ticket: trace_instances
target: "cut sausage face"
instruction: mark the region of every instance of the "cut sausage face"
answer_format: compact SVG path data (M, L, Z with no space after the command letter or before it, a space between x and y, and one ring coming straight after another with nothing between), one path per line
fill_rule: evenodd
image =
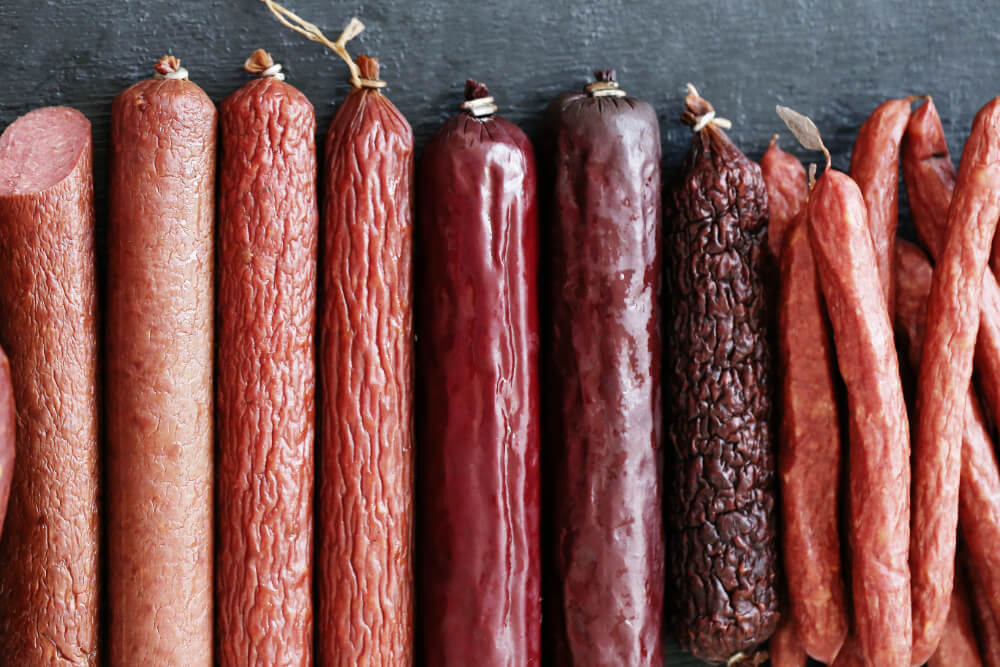
M90 134L90 123L83 114L74 109L66 107L46 107L31 112L19 118L6 129L0 139L0 196L38 193L63 181L78 163L81 153L88 145Z

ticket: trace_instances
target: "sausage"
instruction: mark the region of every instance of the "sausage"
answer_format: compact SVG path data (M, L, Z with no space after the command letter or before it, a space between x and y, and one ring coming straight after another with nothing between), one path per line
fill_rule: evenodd
M782 411L781 436L778 454L783 525L783 560L791 612L795 619L801 644L807 653L821 662L832 663L847 635L849 624L838 524L841 436L835 382L833 348L809 238L808 227L804 220L787 232L781 262L778 347L782 373Z
M967 551L959 551L962 555L962 561L966 566L970 603L981 656L985 667L1000 667L1000 631L990 607L987 594L981 586L979 579L969 560Z
M894 308L892 263L894 259L893 247L895 242L898 222L898 192L900 145L910 114L911 98L889 100L878 106L861 126L853 148L849 173L860 189L864 198L879 271L879 277L889 309L890 319Z
M980 655L973 623L968 590L965 580L957 570L945 628L939 645L927 662L928 667L981 667L983 663Z
M796 632L796 626L791 615L783 615L768 643L768 651L771 667L807 667L807 655L800 642Z
M318 233L316 183L315 120L313 106L300 91L275 76L280 69L265 51L258 50L246 61L246 70L263 75L231 94L220 106L220 142L216 318L217 528L215 583L217 661L221 665L307 665L312 663L313 617L312 600L312 521L315 426L315 353L314 344Z
M2 529L7 510L15 459L15 450L16 416L9 361L0 347L0 535L2 535Z
M549 278L551 306L548 371L552 394L549 406L554 484L555 588L551 615L557 664L595 664L662 665L664 558L662 499L660 353L661 228L662 224L659 128L654 108L619 89L614 70L601 70L583 91L562 93L547 107L543 120L551 207Z
M318 549L319 587L318 662L325 665L410 664L413 656L413 464L412 245L414 144L411 126L379 89L363 83L352 89L332 120L326 137L323 279L320 330L321 432L320 443ZM361 55L357 62L363 79L378 81L378 60Z
M866 660L858 639L855 635L850 635L845 642L834 661L831 663L831 667L869 667L870 663Z
M949 204L952 198L956 177L939 117L932 99L912 113L902 144L901 161L914 224L919 238L934 260L940 256L944 246ZM976 341L974 361L987 410L994 420L1000 419L1000 285L992 270L988 269L983 272L980 325Z
M213 297L213 262L216 108L174 57L164 57L156 64L157 78L136 83L117 96L112 103L109 201L107 325L105 339L108 458L108 500L109 646L111 664L212 665Z
M0 345L10 356L10 381L17 410L16 435L17 448L8 506L0 549L0 652L6 665L98 665L99 561L98 471L99 435L97 303L92 144L90 123L79 111L65 107L47 107L30 112L14 121L0 137ZM9 413L9 398L2 409Z
M855 627L862 652L871 664L909 666L911 636L909 550L909 430L898 365L884 291L874 287L879 285L878 266L861 190L847 175L829 168L813 187L807 211L811 243L833 332L838 366L846 387L849 419L849 534Z
M538 354L539 336L537 292L538 236L537 179L531 142L519 128L497 115L485 85L469 80L462 112L447 120L425 147L420 170L419 246L421 298L418 303L419 437L421 444L421 628L423 661L428 665L537 665L541 662L540 517L540 404Z
M670 411L667 428L669 468L665 517L671 548L669 578L674 584L671 625L681 646L705 661L723 661L768 639L778 622L775 441L772 436L772 405L776 381L768 342L769 322L764 255L768 204L760 168L739 151L714 121L704 124L713 107L690 88L682 121L697 128L671 196L671 213L665 240L669 310L665 349L668 361L664 374Z
M805 207L808 197L808 183L806 171L800 160L780 148L777 144L778 135L774 135L760 162L760 167L767 195L769 219L768 228L768 244L771 254L776 258L780 258L786 232L791 228L796 218Z
M957 523L962 434L965 412L965 402L972 371L972 358L979 324L981 287L1000 210L1000 98L996 98L977 113L962 159L957 183L949 211L947 239L936 264L928 302L926 330L917 389L913 482L913 525L911 545L913 584L913 664L920 664L930 656L939 641L947 613L953 576Z

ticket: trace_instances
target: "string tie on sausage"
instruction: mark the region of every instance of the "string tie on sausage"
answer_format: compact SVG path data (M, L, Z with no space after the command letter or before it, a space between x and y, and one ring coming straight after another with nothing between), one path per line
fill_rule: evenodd
M682 120L692 126L693 132L699 132L711 125L724 129L731 129L733 123L725 118L717 116L715 110L707 101L702 98L693 84L687 83L686 111L682 116Z
M188 80L189 76L187 69L180 66L180 60L173 56L168 55L160 58L154 66L155 73L154 78L160 80Z
M285 81L285 74L281 72L282 66L274 61L268 52L262 49L258 49L244 62L244 68L247 72L258 75L263 78L274 78L280 81Z

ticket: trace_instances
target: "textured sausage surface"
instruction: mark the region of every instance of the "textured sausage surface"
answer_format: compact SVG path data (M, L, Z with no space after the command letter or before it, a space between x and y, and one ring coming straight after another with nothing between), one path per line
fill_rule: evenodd
M1000 628L990 607L987 595L981 586L976 572L971 565L968 559L964 553L962 560L967 566L966 571L968 575L970 604L973 615L974 626L976 631L981 658L985 667L1000 667Z
M803 210L808 198L809 189L806 171L799 159L781 149L777 144L777 135L774 135L760 162L760 167L767 194L768 210L768 245L773 257L777 258L781 256L785 236L792 226L799 212Z
M776 375L772 370L768 338L769 311L766 297L764 265L767 201L761 170L742 153L718 127L710 123L695 134L670 199L671 210L665 233L667 292L665 391L668 397L666 519L670 544L671 626L682 646L707 661L722 661L768 639L778 622L777 567L776 467L771 418ZM712 107L693 92L688 95L684 120L691 126Z
M792 616L787 614L782 617L768 643L768 654L771 667L806 667L807 661L807 655L800 642L796 632L796 626Z
M925 336L917 390L913 482L913 518L911 540L911 564L913 579L913 664L920 664L928 658L939 641L947 615L954 570L962 439L966 401L979 322L981 288L1000 209L1000 98L995 98L978 112L963 154L957 183L949 211L946 241L935 267L928 304Z
M927 667L981 667L983 663L979 651L973 621L968 589L965 581L957 572L944 631L939 645L927 662Z
M464 111L448 120L425 147L420 169L419 250L422 289L418 301L419 408L421 540L421 618L424 665L536 666L541 662L540 515L540 405L538 355L539 338L537 291L538 239L537 181L532 144L520 129L497 115L479 119ZM470 82L466 96L486 97L485 87Z
M10 375L17 412L17 453L0 551L0 654L5 665L96 665L98 661L98 447L98 354L91 126L80 112L61 106L32 111L9 126L0 140L0 343L10 358Z
M244 85L221 104L218 225L216 413L217 417L216 544L215 586L217 659L221 665L311 665L313 634L312 580L313 458L315 439L315 322L318 228L316 186L315 119L313 107L299 90L274 78L259 78Z
M853 148L849 173L860 189L864 198L879 271L879 279L883 289L891 316L894 307L892 263L894 259L894 247L898 223L898 193L900 145L910 114L911 98L887 100L877 107L861 126Z
M659 128L653 108L633 97L595 97L584 91L558 96L545 111L545 128L552 202L550 286L552 303L550 351L552 460L554 464L554 548L558 578L551 617L558 664L661 666L664 553L661 494L660 291L661 180ZM596 73L603 84L614 80L613 70Z
M212 665L213 290L213 260L216 109L200 87L186 80L150 80L135 84L116 97L112 105L109 204L105 406L108 426L108 552L111 665Z
M841 461L841 435L835 383L835 360L820 285L809 239L808 225L804 219L787 233L781 257L778 346L781 366L782 418L778 459L782 505L784 567L791 611L797 625L799 638L808 655L828 664L833 660L847 636L849 622L838 525L839 484Z
M16 415L9 363L1 347L0 349L0 535L2 535L2 529L7 510L15 459L16 425Z
M409 665L413 656L413 544L412 304L413 135L407 120L377 89L359 88L351 90L332 121L326 139L323 279L320 332L321 429L319 473L320 497L317 562L319 579L318 660L323 665ZM378 79L378 61L362 56L357 61L365 78Z
M879 287L878 269L864 201L857 185L843 173L828 169L813 188L808 208L810 237L827 310L832 324L838 367L846 386L849 417L849 537L851 548L851 572L855 626L862 652L871 663L886 666L909 666L911 637L910 574L908 565L910 508L909 432L898 364L884 292Z

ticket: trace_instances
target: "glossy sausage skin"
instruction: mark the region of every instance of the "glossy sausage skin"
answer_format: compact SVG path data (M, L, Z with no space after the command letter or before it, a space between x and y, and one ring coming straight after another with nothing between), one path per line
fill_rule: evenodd
M541 662L540 517L540 406L538 352L539 341L537 287L538 241L537 182L532 145L523 131L497 115L479 119L464 111L448 120L425 147L421 164L419 223L421 296L418 303L419 419L421 490L421 618L424 665L536 666Z
M10 358L10 380L17 409L17 450L0 552L0 663L18 665L98 665L99 610L98 467L99 437L97 293L91 127L84 115L67 107L51 107L33 111L13 122L0 139L0 343Z
M213 258L216 119L215 106L199 87L187 80L148 80L135 84L115 98L112 104L107 319L105 346L108 435L108 518L110 635L110 664L211 665L212 659L213 314Z
M782 253L778 343L782 372L782 423L778 458L781 489L784 566L790 606L803 648L814 658L828 664L835 658L848 633L849 622L838 525L840 501L841 434L836 392L834 350L809 237L808 225L804 218L788 232Z
M808 197L809 189L806 171L799 159L781 149L777 144L777 135L774 135L760 162L760 167L767 194L769 220L768 225L768 246L773 257L780 258L786 234L792 227L799 214L805 207Z
M911 637L909 552L910 510L909 430L893 336L884 294L879 287L878 266L868 225L865 204L858 186L843 173L828 169L813 187L808 209L811 243L833 332L839 370L846 386L849 417L849 533L855 629L862 652L871 663L888 667L909 667Z
M892 263L894 259L894 246L898 223L898 193L900 145L910 114L911 98L887 100L877 107L861 126L853 148L849 173L860 189L864 198L879 271L879 277L891 315L894 307Z
M16 433L16 416L9 361L0 347L0 535L2 535L2 529L7 510L12 478L14 470Z
M770 311L765 280L767 202L760 170L712 123L695 133L669 201L672 207L665 234L668 315L665 319L665 389L667 397L667 492L665 520L668 531L671 627L681 646L705 661L719 662L768 640L779 619L777 517L776 439L771 421L777 380L768 339ZM688 95L684 120L691 126L712 107L693 92Z
M324 665L409 665L413 658L413 545L412 302L413 135L407 120L377 88L353 88L331 122L326 141L323 279L320 331L321 430L319 462L320 507L317 560L319 580L318 661ZM365 78L378 79L378 61L362 56L357 60Z
M966 397L971 377L974 348L979 325L981 288L1000 209L1000 98L995 98L978 112L963 154L956 186L949 211L946 240L935 267L928 304L927 323L917 390L913 482L913 524L911 546L914 648L912 664L921 664L930 656L939 641L947 615L954 570L962 439Z
M551 190L550 253L551 326L550 351L552 459L554 463L554 545L557 573L552 620L558 665L662 665L664 545L661 513L660 284L661 185L659 128L655 112L648 104L632 97L598 97L582 92L559 95L546 110L544 124ZM601 71L598 78L610 83L614 71Z
M315 121L313 107L299 90L274 78L259 78L244 85L223 102L220 109L220 158L217 284L217 366L216 389L217 443L216 647L219 665L312 665L313 618L312 589L313 456L315 441L315 351L314 346L318 228L316 184Z

